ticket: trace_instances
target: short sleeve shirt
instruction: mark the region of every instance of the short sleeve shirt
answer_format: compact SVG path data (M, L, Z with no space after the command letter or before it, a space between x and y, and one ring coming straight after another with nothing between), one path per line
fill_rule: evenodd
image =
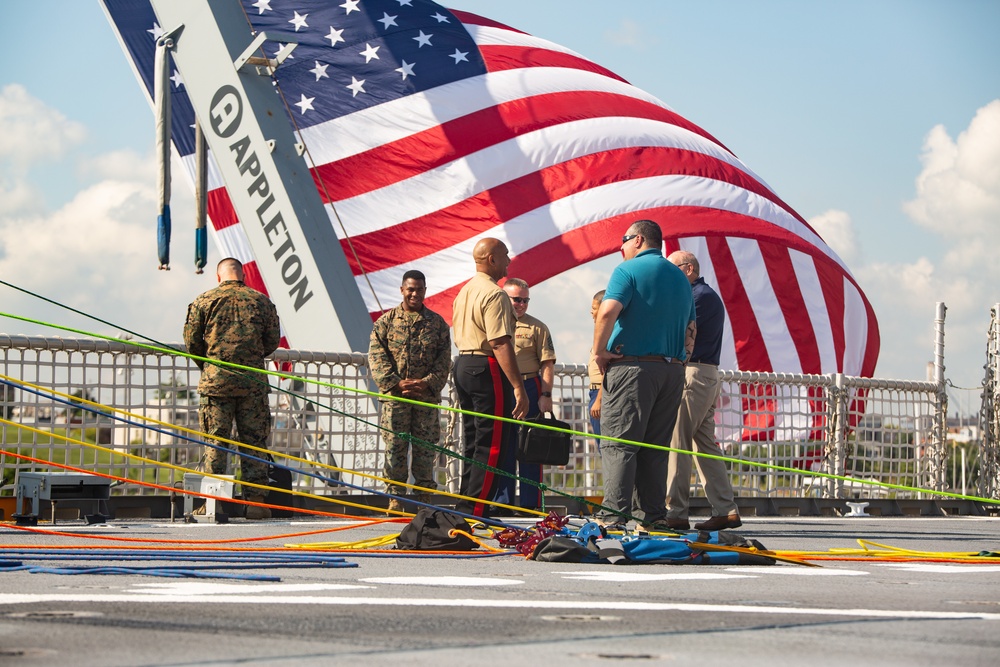
M659 250L650 248L617 266L609 281L604 298L618 301L623 307L616 321L608 343L608 350L614 353L632 356L658 355L686 360L685 335L688 323L697 320L690 282L681 270L662 256Z
M530 315L526 314L516 321L514 342L517 364L521 374L539 373L541 363L547 361L555 361L556 357L552 340L548 327L536 318Z
M506 294L489 275L478 271L473 278L460 290L453 303L453 313L454 341L459 351L478 351L489 356L495 356L488 341L507 336L514 338L516 319L512 304Z

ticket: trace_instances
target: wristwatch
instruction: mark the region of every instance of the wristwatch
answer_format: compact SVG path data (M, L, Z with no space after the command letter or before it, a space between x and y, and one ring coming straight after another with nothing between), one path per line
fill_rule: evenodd
M546 397L551 398L552 396L552 392L550 391L546 391L548 392L541 392L540 395L542 397Z

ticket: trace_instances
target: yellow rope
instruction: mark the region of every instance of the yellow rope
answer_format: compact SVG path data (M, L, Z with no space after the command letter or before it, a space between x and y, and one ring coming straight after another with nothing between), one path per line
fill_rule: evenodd
M467 500L515 511L528 512L544 518L547 513L491 501L487 501L441 490L437 490L392 480L377 476L316 461L243 443L229 438L213 436L200 431L107 405L0 374L0 378L15 383L96 408L100 410L113 412L137 420L150 423L194 436L202 440L210 439L245 448L256 452L283 457L287 461L294 461L307 466L314 466L343 474L350 474L386 484L390 483L421 493L436 494L458 500ZM134 455L104 448L94 444L60 435L54 432L41 430L25 425L2 419L3 422L29 431L61 438L74 444L78 444L98 450L185 472L192 472L188 469L164 462L155 461ZM353 503L293 490L291 494L332 502L351 507L381 511L382 508ZM274 491L274 487L240 481L242 485ZM396 516L413 517L413 513L384 510ZM228 481L228 479L208 473L201 473L208 477Z

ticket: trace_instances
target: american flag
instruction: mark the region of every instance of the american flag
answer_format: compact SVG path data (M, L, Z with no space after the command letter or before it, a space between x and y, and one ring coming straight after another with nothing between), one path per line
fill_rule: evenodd
M680 248L696 253L707 282L718 289L728 313L721 367L742 370L871 376L880 346L874 310L844 263L805 221L717 139L651 95L569 49L490 20L423 0L242 0L249 32L259 30L294 32L300 45L276 72L276 82L308 149L317 186L372 317L397 304L401 273L418 268L429 277L428 305L448 318L452 299L472 273L471 248L487 235L505 240L513 255L510 272L534 284L589 261L618 252L622 233L637 218L651 218L663 227L667 252ZM152 94L153 45L160 28L146 0L103 0L112 21L148 93ZM248 262L249 281L267 292L253 268L253 253L216 172L210 182L209 214L219 250ZM187 164L193 164L193 114L183 94L183 78L174 77L174 146ZM270 57L283 45L266 43Z

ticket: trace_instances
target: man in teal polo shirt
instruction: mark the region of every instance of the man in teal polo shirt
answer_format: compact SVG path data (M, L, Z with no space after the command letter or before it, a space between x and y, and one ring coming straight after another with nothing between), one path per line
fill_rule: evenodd
M623 262L612 274L596 318L593 352L597 364L604 374L601 419L602 438L616 438L669 448L684 387L684 364L693 347L696 330L696 315L690 285L684 273L662 256L662 233L659 225L649 220L638 220L631 225L622 239ZM637 496L644 529L666 530L666 489L668 451L603 439L601 450L605 492L603 504L608 509L598 517L604 523L620 527L627 523L634 491Z

